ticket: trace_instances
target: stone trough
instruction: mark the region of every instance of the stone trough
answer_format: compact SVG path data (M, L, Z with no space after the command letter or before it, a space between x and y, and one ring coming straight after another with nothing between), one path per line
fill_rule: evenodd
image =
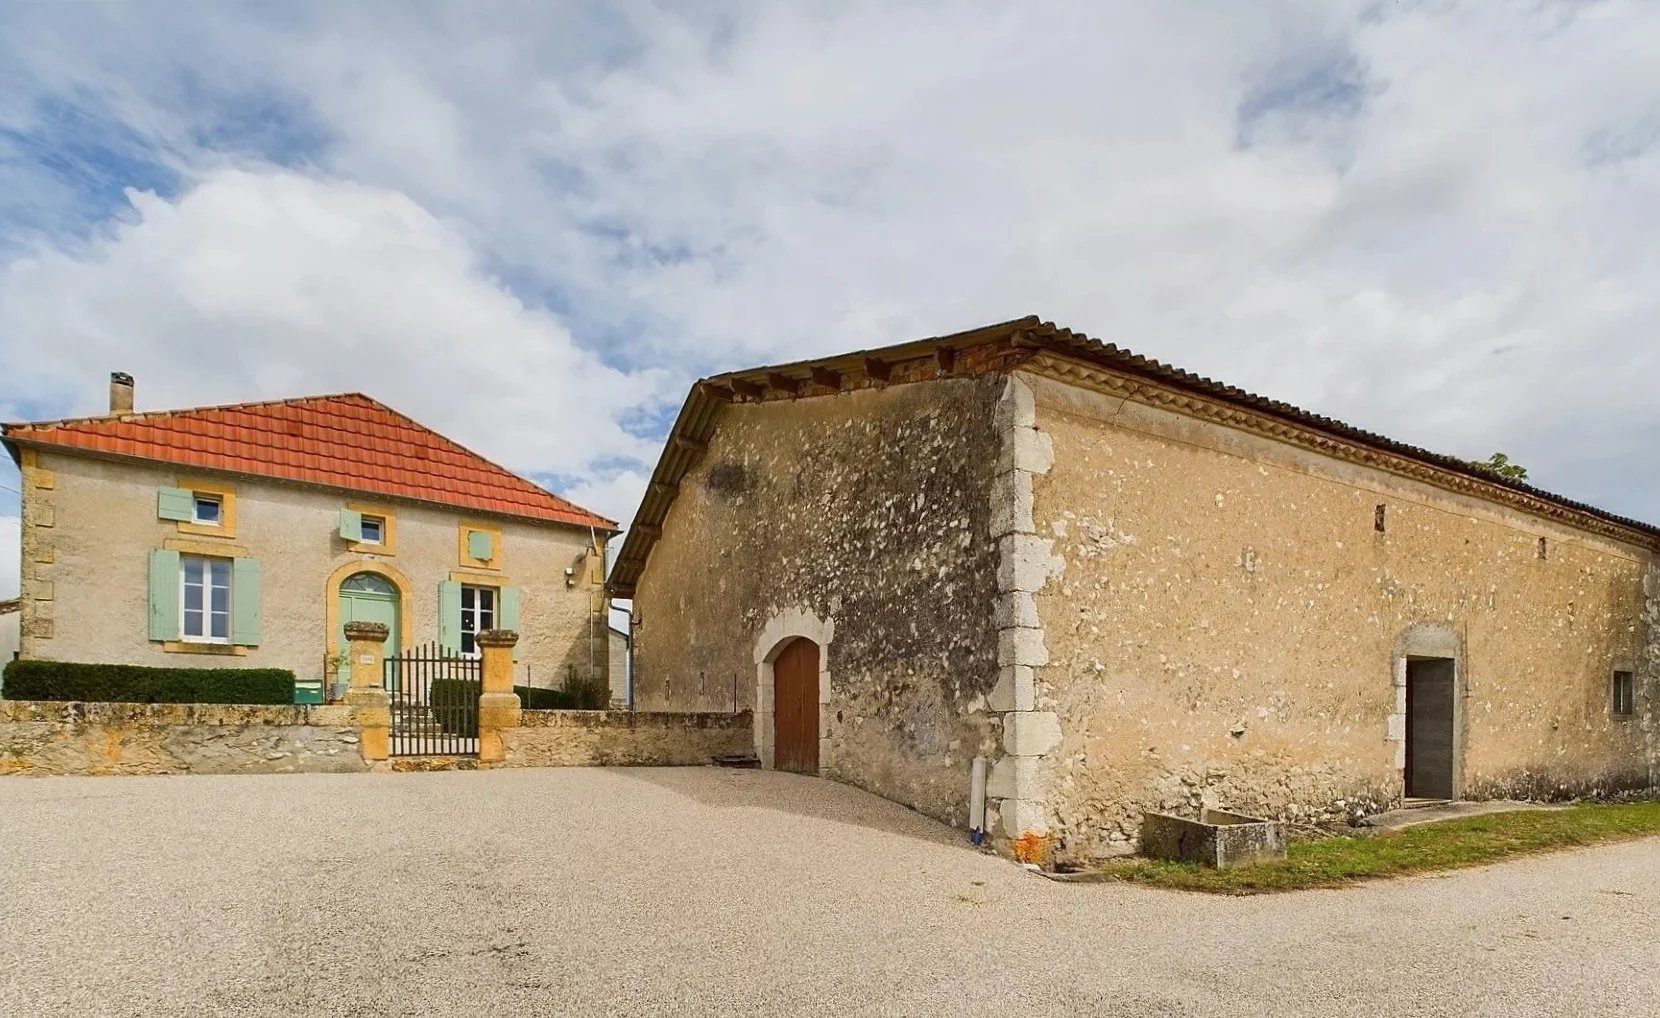
M1211 809L1202 809L1197 820L1158 813L1144 813L1141 846L1142 854L1154 858L1195 863L1216 868L1226 868L1286 858L1286 850L1283 823Z

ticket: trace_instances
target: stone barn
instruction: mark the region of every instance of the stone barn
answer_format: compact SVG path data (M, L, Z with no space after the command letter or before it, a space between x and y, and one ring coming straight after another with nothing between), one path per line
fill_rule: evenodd
M609 581L614 595L634 598L636 704L643 709L753 709L761 763L847 781L961 827L983 822L993 837L1050 834L1062 858L1089 859L1133 850L1143 810L1184 811L1206 805L1296 820L1334 819L1423 799L1578 796L1652 785L1657 775L1654 693L1660 669L1660 529L1161 364L1030 317L963 333L859 353L723 375L697 383L683 407ZM971 775L975 756L989 762L982 813Z

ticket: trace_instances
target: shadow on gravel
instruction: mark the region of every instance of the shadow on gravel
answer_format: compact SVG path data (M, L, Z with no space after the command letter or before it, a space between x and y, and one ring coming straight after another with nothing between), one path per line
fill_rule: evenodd
M683 796L703 806L721 809L760 809L853 826L974 851L967 832L952 828L896 803L860 789L826 779L772 771L732 769L713 767L687 767L679 768L609 768L609 773L647 783Z

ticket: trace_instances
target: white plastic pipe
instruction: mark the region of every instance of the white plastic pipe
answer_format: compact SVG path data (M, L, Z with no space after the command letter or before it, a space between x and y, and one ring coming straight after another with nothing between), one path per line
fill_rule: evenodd
M971 772L969 825L977 843L984 830L986 795L987 759L982 756L977 756L972 760Z

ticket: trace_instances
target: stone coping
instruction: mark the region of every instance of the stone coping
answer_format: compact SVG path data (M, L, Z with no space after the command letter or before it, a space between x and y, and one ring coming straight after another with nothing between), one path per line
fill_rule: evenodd
M550 728L623 729L627 728L676 729L749 729L752 724L751 712L673 712L610 710L526 710L520 712L520 728Z
M391 629L384 623L357 621L344 623L343 632L348 641L357 640L363 640L379 642L387 640Z
M491 629L482 631L476 634L475 641L480 647L511 647L516 645L519 639L518 632L511 630Z
M350 708L342 705L147 704L143 703L0 700L0 722L49 722L65 724L165 726L177 725L266 726L316 726L349 727L353 725Z

